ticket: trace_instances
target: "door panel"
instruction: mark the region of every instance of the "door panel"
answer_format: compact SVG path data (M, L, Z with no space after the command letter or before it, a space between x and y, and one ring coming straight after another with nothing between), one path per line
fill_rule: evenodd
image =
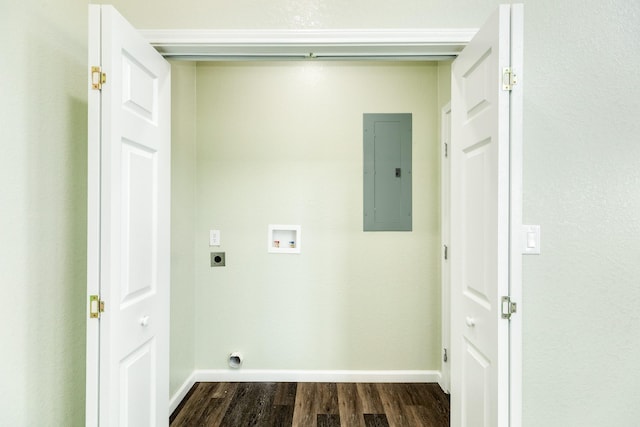
M487 22L452 64L452 131L451 198L452 220L451 225L452 355L452 426L469 426L492 427L509 425L509 322L501 318L501 296L509 294L509 119L509 92L502 89L502 68L510 66L510 5L503 5Z
M160 426L168 424L169 283L170 141L170 65L111 6L90 5L90 38L100 40L89 44L91 49L99 48L99 53L90 52L90 59L99 61L107 80L98 96L90 93L90 127L99 126L99 132L90 129L90 145L99 145L99 156L91 157L89 167L90 182L99 182L99 197L92 201L99 206L88 209L91 214L99 213L99 232L96 241L90 241L90 253L97 253L99 258L99 273L92 277L98 280L100 297L106 307L99 320L99 350L88 355L88 384L95 381L89 375L97 370L89 365L98 365L97 393L87 389L87 425L118 426ZM98 405L89 401L98 398Z
M153 387L157 353L155 346L155 340L151 339L143 344L129 355L124 357L120 364L120 421L119 426L143 426L156 424L157 402L155 387Z
M463 369L462 400L466 403L465 410L462 414L463 418L462 425L469 426L481 425L486 426L491 425L488 417L491 413L490 400L490 389L491 363L469 340L464 340L463 358L464 356Z
M490 79L492 75L491 64L488 59L492 53L491 48L480 54L480 55L467 71L463 77L463 90L465 98L465 109L467 121L475 115L480 113L486 108L490 107L488 88L491 87Z
M493 206L487 199L487 195L491 190L491 183L486 182L491 174L490 168L496 166L491 161L491 140L487 139L463 150L462 159L465 164L465 176L462 189L466 194L464 210L470 214L464 215L465 220L464 229L466 233L465 239L464 268L465 275L473 280L463 280L464 294L486 309L490 309L491 303L489 298L492 284L488 282L492 277L486 270L488 269L486 256L491 252L491 240L489 230L495 229L495 224L490 221L494 213L489 211Z
M122 79L123 89L123 106L133 112L154 123L156 122L158 113L158 79L151 71L147 69L141 64L128 52L122 52L123 75Z
M158 239L157 230L157 152L124 140L122 144L122 164L123 168L122 185L122 249L121 309L143 298L148 297L157 289L157 252L156 247Z

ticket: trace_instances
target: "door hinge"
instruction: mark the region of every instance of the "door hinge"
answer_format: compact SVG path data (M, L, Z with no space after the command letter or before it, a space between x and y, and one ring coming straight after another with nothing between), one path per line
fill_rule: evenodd
M91 75L92 89L97 90L102 90L102 85L106 83L106 77L107 79L106 73L103 73L100 66L91 66Z
M510 297L508 296L503 296L502 299L501 308L502 318L505 319L511 319L512 314L516 313L517 311L517 306L516 302L512 302Z
M448 362L448 351L445 347L443 350L443 362Z
M100 300L98 295L90 295L89 300L89 310L90 318L100 318L100 313L104 312L105 306L104 301Z
M445 158L448 158L448 144L446 141L444 144L444 154Z
M503 86L503 90L508 91L512 90L513 88L517 83L517 76L513 70L509 67L504 67L506 68L503 68L502 80Z
M443 245L444 247L444 251L443 256L444 254L444 260L448 260L448 247L447 245Z

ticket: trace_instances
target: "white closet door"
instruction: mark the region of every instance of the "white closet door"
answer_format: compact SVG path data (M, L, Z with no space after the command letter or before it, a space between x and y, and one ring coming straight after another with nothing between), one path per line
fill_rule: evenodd
M502 297L509 295L510 210L510 119L510 91L503 88L503 68L511 66L511 5L502 5L480 30L452 64L452 120L451 207L452 211L451 234L452 332L451 372L452 386L452 426L470 426L497 427L509 425L509 320L502 318Z
M89 190L91 194L89 209L89 294L98 293L106 308L99 319L90 319L88 328L87 383L87 425L116 426L168 426L169 389L168 384L169 325L170 205L170 66L115 9L109 6L90 5L90 66L99 65L106 78L101 90L89 90Z

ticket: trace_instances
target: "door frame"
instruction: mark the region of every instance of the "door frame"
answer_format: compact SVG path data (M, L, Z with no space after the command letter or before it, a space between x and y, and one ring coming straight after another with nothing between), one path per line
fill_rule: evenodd
M454 59L476 33L477 29L452 29L430 30L142 30L141 34L166 58L202 61L223 60L258 60L265 59L304 60L319 58L353 60L405 60L438 61ZM523 162L522 137L523 121L511 122L510 178L510 249L509 270L511 299L518 302L518 313L511 318L509 350L510 354L510 426L515 427L522 426L522 316L523 310L522 287L522 184ZM516 55L512 54L512 64L520 64L516 70L519 82L523 80L522 40L517 38L511 42ZM523 7L512 8L512 31L519 31L522 35ZM511 107L520 110L518 117L522 117L523 90L512 91Z
M440 217L441 235L440 244L441 256L440 260L441 272L441 357L441 379L439 384L445 392L450 393L451 385L450 374L451 366L448 360L451 347L451 289L450 266L448 253L450 246L450 176L451 166L450 161L451 117L451 103L449 102L440 109Z
M511 114L510 127L510 172L509 181L510 185L509 198L510 217L509 232L509 290L511 299L517 303L517 312L510 319L509 365L510 415L510 427L520 427L522 423L522 381L523 371L522 360L523 356L522 349L523 340L522 331L523 309L522 270L523 222L523 137L524 91L520 88L511 91L510 110ZM511 65L517 75L518 81L522 86L524 79L524 7L520 4L511 4Z
M454 59L479 30L475 28L450 29L413 29L409 30L391 29L375 29L361 30L353 29L331 30L172 30L139 30L143 37L166 58L196 61L228 60L295 60L314 59L373 60L388 59L409 60L445 60Z
M87 295L100 295L100 210L101 186L99 173L90 173L92 165L100 165L101 153L101 131L100 127L101 113L100 91L88 90L88 142L87 147L88 153L87 160L88 164L87 187ZM85 420L87 426L96 425L99 418L99 363L86 363L86 380L85 391L86 407ZM86 326L87 330L86 339L86 360L99 361L100 323L89 317L87 309ZM88 36L88 64L101 64L101 49L99 40ZM94 8L88 8L89 27L100 28L101 17L99 12ZM87 88L91 88L92 82L91 73L87 72Z

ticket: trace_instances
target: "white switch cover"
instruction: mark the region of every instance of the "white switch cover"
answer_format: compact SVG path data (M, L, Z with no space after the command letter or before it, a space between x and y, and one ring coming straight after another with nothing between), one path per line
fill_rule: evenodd
M523 225L523 254L540 254L540 225Z
M210 238L209 245L212 246L220 246L221 244L221 235L220 230L210 230Z

